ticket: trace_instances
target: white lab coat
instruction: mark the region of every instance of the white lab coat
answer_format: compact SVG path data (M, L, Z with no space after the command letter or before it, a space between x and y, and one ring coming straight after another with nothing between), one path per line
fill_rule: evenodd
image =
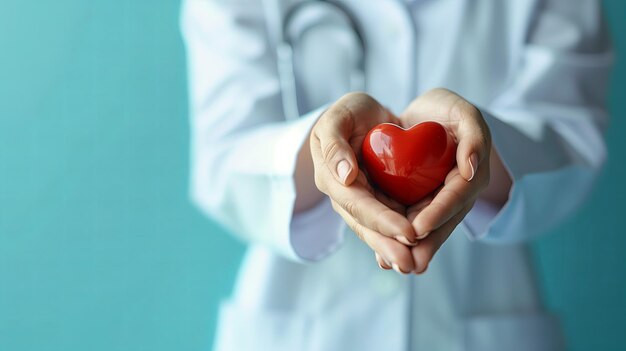
M416 95L430 88L445 87L458 92L480 108L491 129L494 144L515 182L506 206L497 209L479 201L434 258L426 274L405 276L378 268L371 250L351 233L326 201L304 214L292 215L295 193L293 175L297 152L322 108L348 89L344 78L346 60L332 45L346 45L327 36L309 46L303 66L311 71L300 72L309 89L311 108L320 106L294 122L284 122L273 46L261 0L186 0L182 9L182 27L188 51L192 137L192 169L191 196L203 211L250 244L232 297L220 305L215 350L556 350L564 348L558 319L543 311L525 241L555 225L579 206L588 194L605 159L603 132L607 119L604 108L605 86L612 58L597 0L506 1L496 0L423 0L409 6L398 0L344 0L362 23L368 44L367 91L398 114Z

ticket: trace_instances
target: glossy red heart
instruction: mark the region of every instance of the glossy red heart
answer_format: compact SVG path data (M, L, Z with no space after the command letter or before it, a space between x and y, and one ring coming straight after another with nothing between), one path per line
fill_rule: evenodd
M416 125L409 129L404 129L394 124L384 123L377 126L368 132L362 144L362 161L370 179L376 187L392 198L407 206L414 204L439 187L455 164L456 154L456 144L453 137L444 126L436 122L428 121Z

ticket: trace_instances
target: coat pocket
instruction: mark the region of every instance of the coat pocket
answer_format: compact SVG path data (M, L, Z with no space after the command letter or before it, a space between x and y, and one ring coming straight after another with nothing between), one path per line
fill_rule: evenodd
M554 315L539 313L528 313L530 314L485 316L470 317L465 324L465 343L467 351L498 351L502 350L513 351L556 351L565 349L564 339L558 318Z
M214 351L280 350L306 350L308 334L311 329L311 318L290 310L270 310L256 307L246 306L233 300L225 300L220 304L214 346Z

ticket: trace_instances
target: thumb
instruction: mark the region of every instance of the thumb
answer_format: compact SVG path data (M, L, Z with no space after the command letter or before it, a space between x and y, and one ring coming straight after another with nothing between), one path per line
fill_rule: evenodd
M335 136L321 137L320 140L321 149L324 162L337 181L346 186L350 185L356 178L358 174L358 166L354 152L348 142L343 138Z
M489 130L486 125L482 126L475 118L472 122L468 119L466 123L462 123L463 127L459 128L458 135L459 143L457 149L457 163L460 173L467 181L471 181L477 172L480 164L485 160L489 161L488 157L490 146L490 139Z
M334 176L337 181L346 186L351 184L356 178L358 174L358 165L354 151L348 141L352 135L354 121L353 120L351 114L344 109L333 109L331 108L321 117L314 131L315 138L319 139L322 158L330 173Z

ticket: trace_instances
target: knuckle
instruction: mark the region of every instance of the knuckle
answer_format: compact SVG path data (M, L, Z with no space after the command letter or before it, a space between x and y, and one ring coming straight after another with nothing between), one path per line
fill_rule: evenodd
M352 91L354 92L349 92L343 95L340 99L341 100L350 100L359 98L363 93L358 91Z
M437 87L427 91L427 94L454 94L451 90L443 87Z
M359 102L371 108L372 107L376 107L379 105L376 99L375 99L371 96L365 93L361 92L357 93L357 98Z
M488 144L488 140L487 136L485 132L482 128L473 128L475 129L474 134L474 142L479 150L484 150L485 148Z
M374 100L370 95L364 92L360 91L354 91L348 93L344 95L341 99L351 100L368 101Z
M339 141L335 139L331 139L324 144L322 148L322 154L324 158L325 162L329 162L334 156L338 154L341 149L341 145Z
M359 209L355 202L351 200L345 200L341 205L341 207L345 209L345 211L349 213L352 217L357 218L361 218L357 215L359 215Z
M334 128L338 125L342 125L351 121L353 116L351 109L350 109L348 104L344 103L334 104L330 114L327 117L324 122L325 124Z
M351 128L352 124L351 125L352 114L348 107L340 103L336 103L324 113L316 123L314 127L314 134L322 141L329 136L332 137L340 129Z
M472 115L473 111L473 109L472 111L473 105L472 105L461 98L460 98L455 101L450 109L450 114L456 118L462 121L464 121L468 118L465 116Z
M355 113L355 109L359 111L363 109L368 110L375 110L381 107L377 100L370 95L364 92L357 91L355 92L351 92L345 95L340 99L343 103L338 105L343 116L352 120L354 120L357 115L359 115Z

